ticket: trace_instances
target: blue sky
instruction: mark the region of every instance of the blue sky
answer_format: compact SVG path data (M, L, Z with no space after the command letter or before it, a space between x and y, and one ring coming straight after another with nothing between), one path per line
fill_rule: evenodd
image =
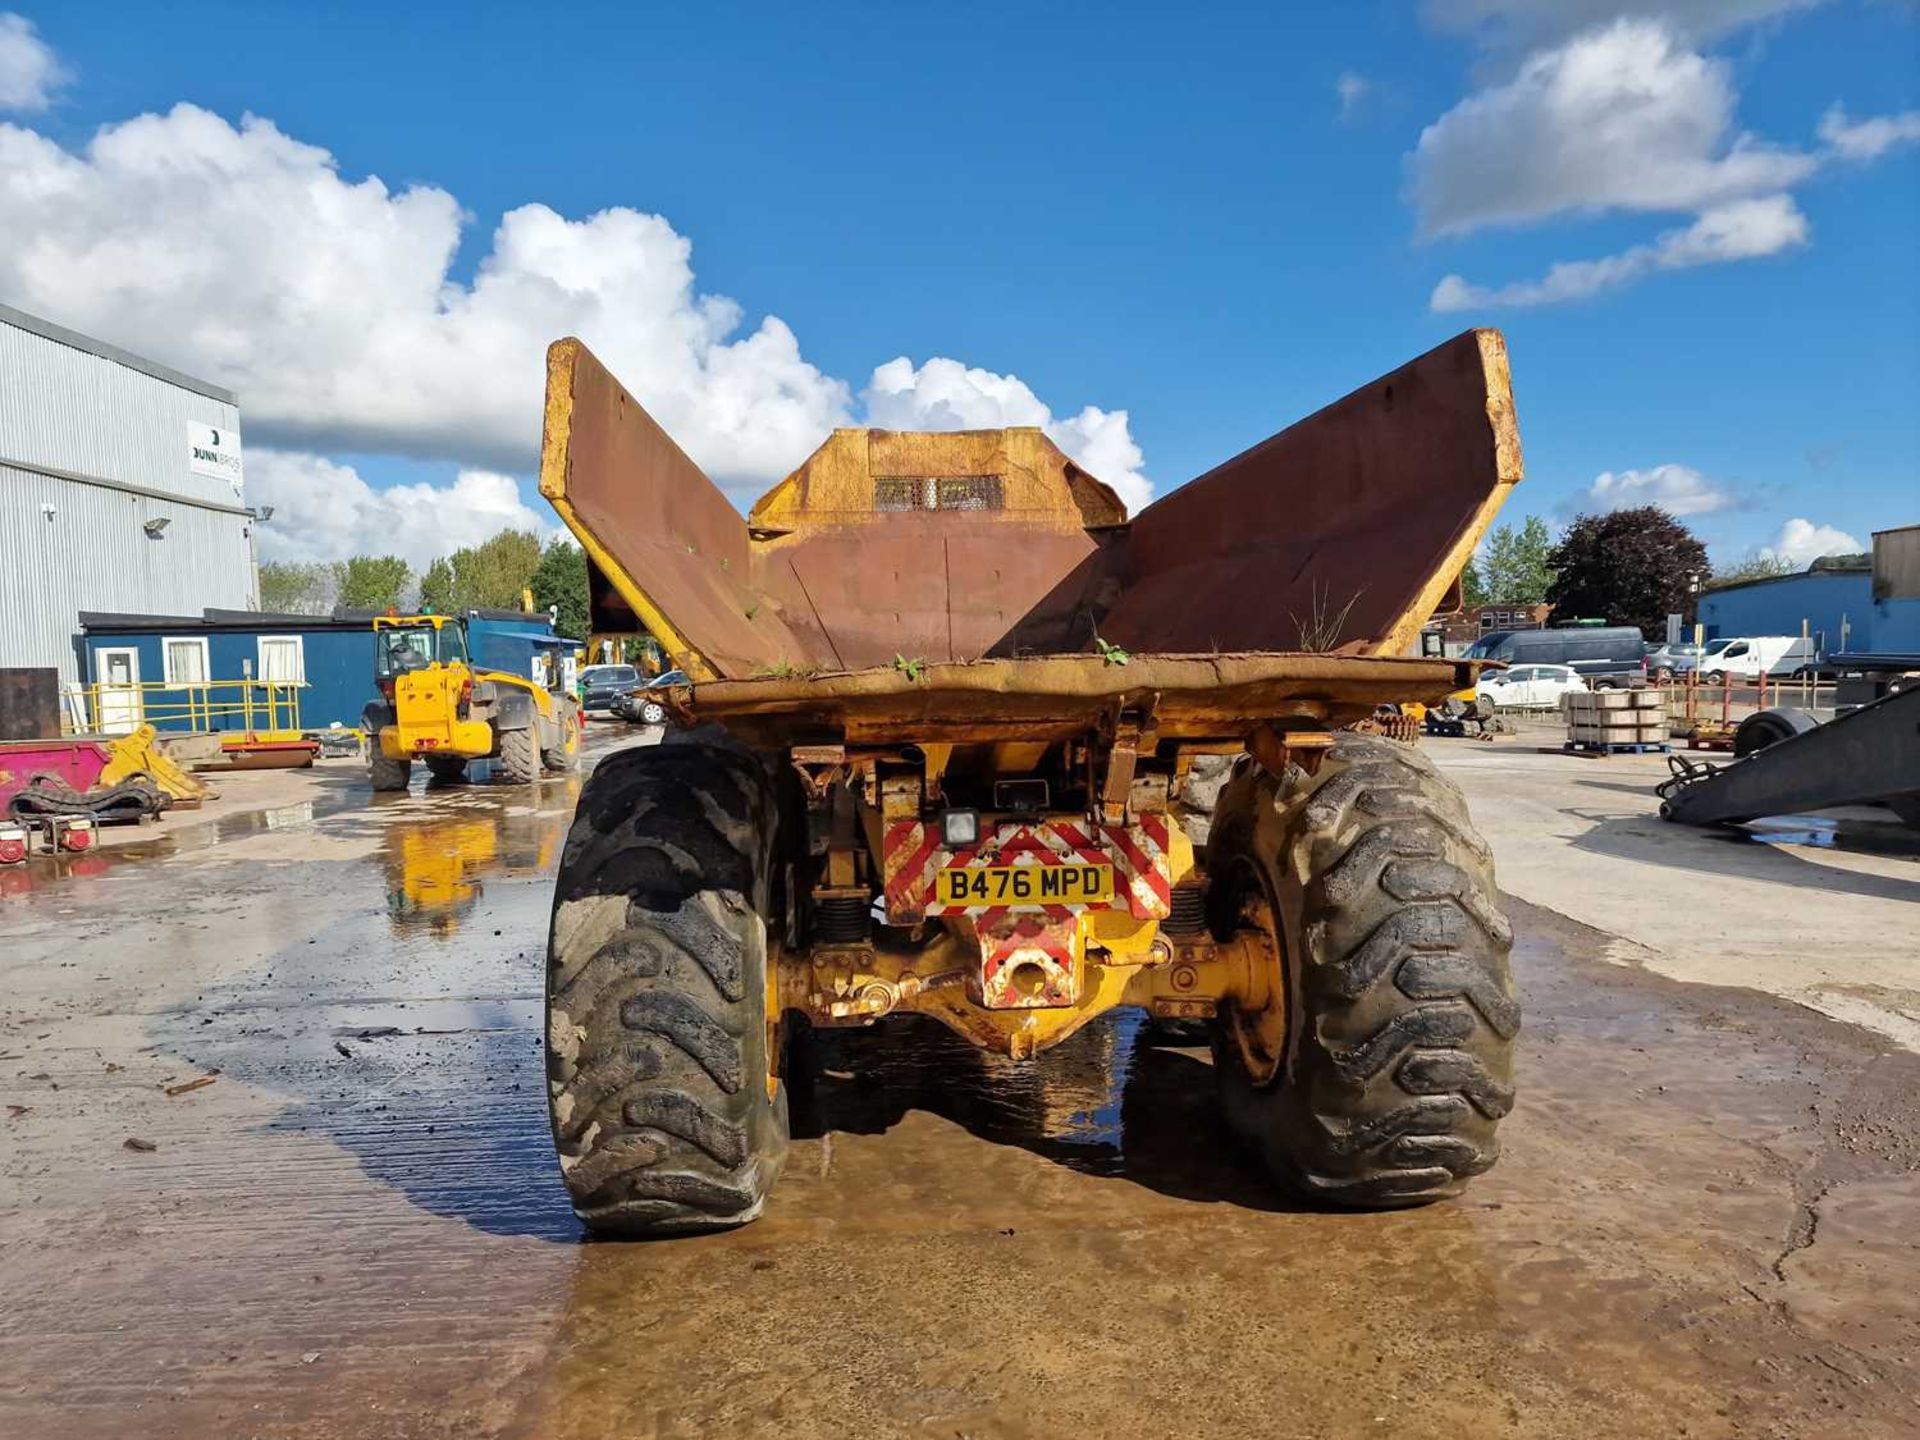
M1439 0L1273 6L167 7L14 1L61 72L1 119L83 165L100 128L187 103L328 152L340 181L442 191L465 215L446 279L466 287L491 254L496 226L515 207L537 203L576 223L611 206L657 215L689 245L694 293L731 296L743 313L722 344L775 317L796 337L797 357L778 359L771 420L703 371L677 383L696 455L749 495L819 417L874 417L874 367L905 356L914 378L887 417L960 415L1033 399L1091 458L1129 460L1159 493L1471 323L1506 330L1512 354L1529 477L1510 513L1560 520L1593 503L1597 476L1617 478L1608 495L1678 497L1722 559L1779 541L1791 519L1859 538L1920 518L1920 17L1901 0ZM425 500L465 468L508 473L536 506L515 444L537 424L537 374L522 418L505 384L485 416L459 414L460 392L413 398L363 425L338 374L378 375L415 333L399 328L371 360L335 334L339 359L319 380L298 375L305 355L169 316L165 276L208 245L196 315L233 279L228 331L283 324L278 291L306 292L323 263L286 240L227 253L217 185L197 193L199 217L162 226L157 259L137 255L169 145L202 150L162 126L138 158L90 185L80 214L52 211L0 186L0 299L238 385L256 475L312 533L281 541L290 555L360 544L395 514L378 498L396 483ZM1479 292L1539 280L1553 264L1632 253L1704 216L1734 213L1752 258L1630 264L1630 277L1575 299L1435 312L1434 287L1456 273ZM1594 67L1644 67L1670 89L1644 158L1614 170L1578 134L1555 138L1520 77L1602 87L1586 132L1607 124L1605 82ZM99 259L51 280L29 255L5 255L22 230L127 231L129 279ZM500 373L529 374L525 352L546 316L523 286L511 322L478 327L501 344ZM1421 153L1421 133L1466 102L1492 107L1488 132ZM554 307L551 322L622 326L636 296ZM652 333L613 345L647 401ZM701 428L735 403L769 441ZM1727 156L1750 151L1771 176L1730 189ZM362 507L355 525L318 518L320 501L348 493ZM377 244L349 257L372 291L388 263ZM934 356L993 373L987 382L918 371ZM251 197L249 156L208 160ZM590 284L595 260L572 254L567 284ZM276 164L276 185L297 189L299 161ZM286 229L317 234L291 197ZM1717 94L1726 124L1700 139Z

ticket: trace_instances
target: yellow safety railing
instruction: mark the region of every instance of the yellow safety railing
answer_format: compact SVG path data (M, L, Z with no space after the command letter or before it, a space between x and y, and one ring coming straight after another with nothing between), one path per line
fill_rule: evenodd
M145 723L163 731L212 732L255 740L294 738L301 734L300 695L305 683L243 679L190 682L91 683L67 687L62 726L70 733L123 733Z

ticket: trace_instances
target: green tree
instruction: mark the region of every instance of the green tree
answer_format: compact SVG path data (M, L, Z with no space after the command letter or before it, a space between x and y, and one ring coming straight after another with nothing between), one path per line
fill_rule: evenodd
M501 531L480 545L457 550L448 559L453 573L452 604L457 609L490 608L519 609L541 558L541 546L533 531Z
M536 610L555 611L555 634L575 639L585 639L588 633L589 617L587 573L584 554L578 546L565 539L555 539L545 547L531 578Z
M398 556L355 556L335 564L339 604L350 609L384 611L400 608L414 578L405 560Z
M1796 567L1783 556L1754 551L1739 561L1715 568L1712 577L1712 585L1727 585L1760 579L1772 578L1795 573Z
M1465 608L1476 608L1492 602L1477 560L1470 560L1461 573L1462 603Z
M450 562L444 557L433 559L421 581L419 603L420 612L428 614L449 614L453 608L454 573Z
M325 563L269 562L258 565L259 608L270 613L293 614L326 614L332 609L335 584L333 567Z
M1553 538L1545 522L1537 516L1528 516L1517 531L1511 524L1498 527L1483 542L1477 563L1486 593L1486 603L1509 605L1531 605L1543 602L1555 576L1548 558L1553 549Z
M1692 579L1710 573L1705 546L1685 527L1660 508L1650 506L1576 518L1547 559L1555 574L1546 596L1561 619L1602 618L1613 624L1638 626L1646 636L1663 634L1667 613L1687 613Z

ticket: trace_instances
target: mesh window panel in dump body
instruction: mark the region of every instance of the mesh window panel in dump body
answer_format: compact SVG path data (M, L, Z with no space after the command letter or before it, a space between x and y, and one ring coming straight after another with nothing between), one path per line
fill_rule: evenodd
M942 510L982 511L1003 509L1004 503L1003 477L996 474L972 476L884 476L875 478L874 504L877 511Z

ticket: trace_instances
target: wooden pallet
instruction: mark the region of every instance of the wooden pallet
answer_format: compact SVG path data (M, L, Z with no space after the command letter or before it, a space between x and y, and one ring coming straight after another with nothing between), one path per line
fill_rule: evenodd
M1670 753L1671 745L1664 741L1609 742L1601 741L1568 740L1562 748L1567 752L1592 755L1654 753Z

